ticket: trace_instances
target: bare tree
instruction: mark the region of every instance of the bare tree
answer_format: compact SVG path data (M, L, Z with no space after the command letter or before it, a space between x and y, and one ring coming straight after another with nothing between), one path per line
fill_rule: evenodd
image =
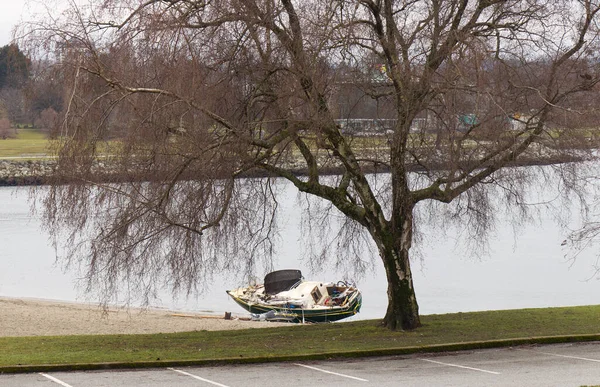
M11 127L11 125L10 121L6 118L2 118L1 120L0 118L0 139L4 139L12 138L16 137L16 130Z
M525 172L506 168L520 162L566 161L591 155L585 147L558 147L551 118L571 109L578 94L594 92L600 76L594 54L598 46L597 15L600 5L593 1L457 1L331 0L327 1L257 0L152 0L146 1L106 0L94 10L72 7L63 15L28 25L28 48L46 53L50 49L62 68L67 88L56 178L60 184L67 179L73 184L53 186L46 202L46 221L52 231L71 230L72 245L84 249L89 279L110 293L121 279L134 281L145 294L151 294L159 275L166 275L171 286L193 288L201 279L223 269L254 271L258 259L272 254L277 202L272 177L287 179L300 191L322 199L347 218L340 236L347 239L340 249L367 236L376 248L387 275L389 305L382 324L391 329L414 329L420 325L409 256L414 239L415 209L419 203L457 203L453 218L466 220L473 233L483 237L495 219L487 187L496 185L511 204L520 205ZM340 121L363 109L366 118L390 120L387 137L377 137L370 146L343 132ZM376 189L366 173L384 164L392 182L384 189ZM339 175L325 179L323 173L334 168ZM255 174L265 179L237 179Z
M44 130L49 133L55 130L55 128L58 124L58 114L53 108L47 108L40 112L39 118L35 122L35 126Z
M7 113L8 118L13 122L21 123L27 121L26 112L26 108L25 97L23 91L19 89L9 88L4 88L0 90L0 101L3 105Z

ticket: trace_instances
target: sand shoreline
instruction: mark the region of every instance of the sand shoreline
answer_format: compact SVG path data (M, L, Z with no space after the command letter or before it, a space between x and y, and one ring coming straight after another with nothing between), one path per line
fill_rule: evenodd
M21 298L0 297L0 337L72 335L167 333L177 332L208 330L228 330L282 326L282 323L276 323L240 320L239 316L248 316L242 314L238 315L234 314L232 320L225 320L223 316L190 313L165 310L126 308L110 308L106 311L94 304L63 302L59 301Z

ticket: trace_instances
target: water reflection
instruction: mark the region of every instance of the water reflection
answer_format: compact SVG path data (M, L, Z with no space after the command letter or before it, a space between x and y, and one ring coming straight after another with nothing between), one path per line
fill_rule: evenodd
M542 225L525 227L515 242L512 228L505 224L499 227L496 235L490 242L490 256L478 261L456 249L450 233L448 239L423 248L424 262L414 264L415 283L421 314L497 309L597 304L600 291L600 281L587 279L593 274L594 251L586 251L573 266L565 260L560 245L565 236L548 218ZM7 187L0 189L0 296L38 298L71 301L90 301L78 285L77 274L73 271L63 272L55 262L55 252L48 242L48 235L41 231L39 219L30 214L27 189ZM213 288L200 296L187 299L183 295L174 299L167 290L151 306L187 311L208 311L221 314L225 311L243 312L225 295L225 290L243 285L232 276L224 275L212 281ZM324 280L338 280L343 274L331 268L317 269L315 274L302 259L298 216L294 216L295 196L284 204L285 229L281 236L280 254L275 268L300 268L306 277ZM383 317L387 303L385 277L381 265L377 264L374 272L368 273L356 283L363 290L364 300L362 312L355 319L367 319Z

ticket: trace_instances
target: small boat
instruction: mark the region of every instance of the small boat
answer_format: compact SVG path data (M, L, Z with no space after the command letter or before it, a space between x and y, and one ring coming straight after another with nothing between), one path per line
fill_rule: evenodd
M332 282L307 281L302 278L301 270L279 270L266 275L263 284L250 286L226 291L229 296L238 304L251 313L257 319L264 319L268 321L309 322L316 323L337 321L357 314L360 310L362 303L362 295L356 287L344 281Z

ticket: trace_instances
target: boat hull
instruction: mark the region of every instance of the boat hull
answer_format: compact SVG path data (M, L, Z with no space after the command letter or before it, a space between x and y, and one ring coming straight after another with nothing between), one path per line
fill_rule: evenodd
M256 314L263 314L272 311L278 314L289 317L288 321L297 323L304 322L318 323L338 321L355 315L359 312L362 305L362 297L360 293L347 304L343 306L336 306L325 308L303 309L292 305L286 306L278 306L263 304L251 304L227 291L227 294L239 305L251 313Z

